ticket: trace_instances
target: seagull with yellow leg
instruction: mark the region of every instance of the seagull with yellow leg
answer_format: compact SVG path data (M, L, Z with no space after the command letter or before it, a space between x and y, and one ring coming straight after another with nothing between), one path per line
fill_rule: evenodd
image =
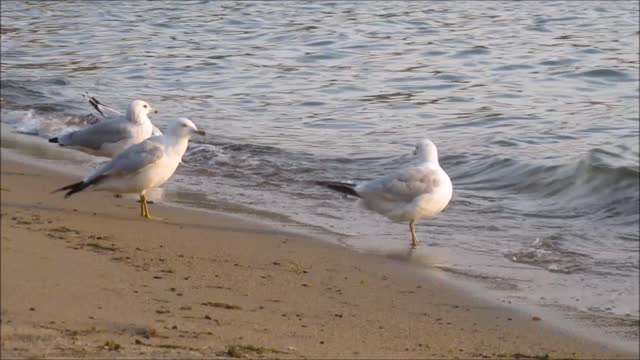
M130 146L120 153L110 161L81 181L61 188L53 192L66 191L65 198L86 189L100 191L107 191L117 193L136 193L140 195L140 215L146 218L151 218L145 196L146 192L150 189L160 186L170 178L177 168L187 148L190 137L195 134L205 135L204 131L198 129L192 121L184 117L171 124L164 135L150 137L140 143Z
M418 242L415 230L415 221L421 218L430 218L441 212L448 204L452 196L453 187L450 178L440 166L438 158L438 151L435 144L426 138L416 144L414 154L418 163L396 171L390 174L377 179L357 183L329 181L316 181L317 184L342 193L360 198L364 207L385 216L393 221L400 222L408 222L412 241L411 246L416 247Z

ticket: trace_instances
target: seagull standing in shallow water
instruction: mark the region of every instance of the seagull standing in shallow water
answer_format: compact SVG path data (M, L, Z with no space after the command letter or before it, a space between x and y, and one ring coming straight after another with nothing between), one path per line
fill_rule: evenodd
M112 108L107 106L94 97L87 94L85 96L83 93L83 96L97 112L101 114L106 119L105 111L109 112L123 118L124 114ZM151 136L163 135L162 134L161 130L152 124L152 132ZM156 114L159 111L155 110Z
M438 160L438 152L434 143L427 139L417 143L414 155L418 156L419 164L395 172L381 178L356 184L343 182L319 181L315 183L342 193L359 197L362 205L368 209L383 215L394 221L401 222L408 221L412 238L412 248L418 244L415 231L415 220L432 217L441 212L448 204L452 196L452 184L450 178L440 166Z
M205 135L204 131L198 130L194 123L188 119L182 118L170 125L165 135L151 137L139 143L130 146L107 163L81 181L61 188L53 192L66 191L65 198L88 188L92 190L107 191L118 193L140 193L141 217L152 218L149 213L145 195L147 190L160 186L172 176L180 162L187 148L190 136L194 134Z
M56 137L49 139L50 143L57 143L63 146L70 146L82 151L95 155L107 157L114 157L129 146L140 142L151 136L153 131L153 125L148 117L149 112L157 113L158 111L150 106L147 102L140 100L135 100L130 104L125 118L118 118L113 120L103 121L85 128Z

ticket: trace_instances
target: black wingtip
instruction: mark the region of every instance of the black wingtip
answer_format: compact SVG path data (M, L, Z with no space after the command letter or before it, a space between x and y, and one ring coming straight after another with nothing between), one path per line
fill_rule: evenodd
M64 195L65 199L76 193L83 190L84 189L89 186L91 185L83 181L79 181L81 182L74 183L60 188L53 191L51 192L54 193L64 191L69 191Z
M59 143L59 141L58 137L54 137L52 138L51 138L47 141L50 143Z
M74 194L83 190L91 186L99 183L108 176L106 175L102 175L96 177L91 180L86 182L82 181L68 185L52 191L54 193L63 191L67 191L63 198L68 198Z
M326 181L314 181L318 185L323 186L335 191L345 194L353 196L360 197L360 196L355 190L355 184L351 183L342 182Z
M103 117L105 116L101 109L100 109L99 105L101 105L103 104L94 97L92 96L90 97L89 97L88 101L94 109L100 113Z

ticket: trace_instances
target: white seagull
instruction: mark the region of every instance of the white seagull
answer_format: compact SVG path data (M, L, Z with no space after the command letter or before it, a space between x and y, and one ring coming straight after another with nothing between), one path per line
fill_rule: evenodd
M88 94L83 94L83 96L90 104L96 111L102 115L102 117L107 118L105 111L116 115L122 117L124 116L124 114L106 105L93 96L91 96ZM161 130L152 124L152 136L162 135Z
M114 157L129 146L140 142L151 136L152 136L153 126L147 115L151 112L157 113L158 111L150 106L147 102L140 100L135 100L130 104L125 118L118 118L113 120L103 121L79 130L49 139L50 143L57 143L63 146L69 146L88 153L95 155L107 157Z
M99 191L109 191L115 193L136 193L140 194L141 216L151 219L145 196L147 190L160 186L170 178L178 166L187 148L190 136L194 134L205 135L204 131L198 129L192 121L182 117L170 125L165 135L151 137L139 143L130 146L106 164L79 182L60 188L53 192L66 191L65 198L88 188Z
M416 219L432 217L441 212L448 204L452 196L452 184L450 178L440 166L438 160L438 152L434 143L426 139L417 143L414 155L417 155L419 161L417 165L402 169L381 178L356 184L344 182L320 181L316 183L336 191L361 198L361 204L366 208L383 215L396 222L404 222L408 221L412 238L412 248L418 244L414 227Z

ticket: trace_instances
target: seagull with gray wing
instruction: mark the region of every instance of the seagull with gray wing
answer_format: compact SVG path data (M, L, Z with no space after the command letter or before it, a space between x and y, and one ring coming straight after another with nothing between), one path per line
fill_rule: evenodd
M93 96L87 94L83 94L83 96L89 103L103 118L107 118L107 114L106 116L104 112L108 112L117 116L123 117L124 114L106 105ZM162 135L161 130L152 124L152 136Z
M153 136L137 144L132 145L120 153L107 163L81 181L58 189L53 192L66 191L65 199L76 193L87 189L117 193L136 193L140 195L141 215L146 218L151 218L145 196L146 191L161 185L172 176L179 164L187 148L190 137L194 134L205 135L204 131L198 129L193 122L185 118L181 118L170 125L165 135Z
M134 100L130 105L127 112L126 117L120 117L112 120L102 121L88 127L49 139L49 142L71 147L95 155L107 157L113 157L125 149L129 146L140 142L151 136L153 131L153 125L148 117L149 112L157 113L158 111L150 106L147 102L140 100Z
M394 221L401 222L409 222L413 248L418 244L415 231L415 221L421 218L433 217L442 211L448 204L452 196L452 184L450 178L440 166L438 159L438 152L434 143L427 139L417 143L414 153L418 158L418 164L397 171L391 174L378 179L357 183L325 181L316 181L317 184L348 195L359 197L364 207L385 216Z

